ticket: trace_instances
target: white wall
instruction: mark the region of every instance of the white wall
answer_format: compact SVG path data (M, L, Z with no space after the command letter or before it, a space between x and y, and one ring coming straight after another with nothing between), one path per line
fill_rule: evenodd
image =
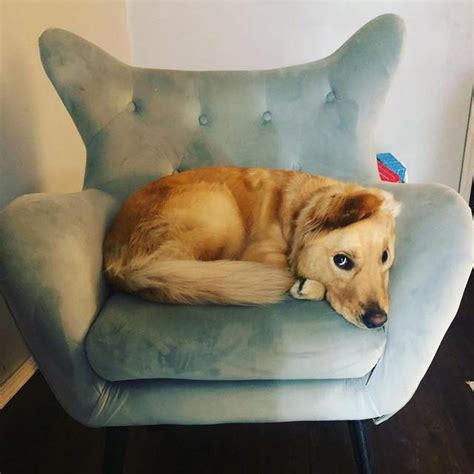
M0 208L17 195L29 192L43 191L48 192L68 192L81 189L85 159L85 150L77 130L43 70L39 56L38 37L48 27L58 27L70 30L97 44L124 61L129 61L130 55L126 9L124 1L105 2L101 1L25 1L21 0L5 1L0 0L1 36L0 62L1 66L0 87Z
M343 1L325 2L219 2L168 3L159 1L151 2L127 0L132 57L133 63L140 66L182 69L241 69L270 68L306 62L326 56L336 49L355 31L375 16L390 12L398 14L406 20L408 35L404 58L390 94L376 137L378 151L391 151L408 166L410 182L441 182L458 190L472 83L472 7L469 2L394 2L390 1L354 2Z
M77 130L43 70L38 49L38 36L48 27L58 27L70 30L89 39L126 62L130 59L126 10L124 1L105 2L53 1L0 1L0 209L17 195L33 192L69 192L81 189L85 159L85 150ZM0 385L28 357L28 353L0 295Z

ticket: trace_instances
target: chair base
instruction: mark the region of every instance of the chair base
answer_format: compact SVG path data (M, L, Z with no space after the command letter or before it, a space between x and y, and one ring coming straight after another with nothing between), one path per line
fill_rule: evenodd
M105 444L103 468L103 474L123 474L124 463L128 433L128 427L107 427ZM375 474L373 467L366 435L363 422L360 420L348 421L349 429L356 463L359 474Z
M348 422L354 455L358 471L359 474L375 474L369 448L369 446L364 426L363 421L359 420L348 421Z
M102 470L103 474L122 474L123 472L127 441L128 433L128 427L107 427L106 432L105 447L104 451L103 468Z

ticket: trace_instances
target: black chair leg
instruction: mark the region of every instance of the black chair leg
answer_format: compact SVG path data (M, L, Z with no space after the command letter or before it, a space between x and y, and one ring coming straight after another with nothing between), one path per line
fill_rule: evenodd
M355 420L353 421L348 421L354 454L359 474L375 474L375 470L373 469L372 460L370 454L368 443L362 420Z
M103 464L103 474L123 474L124 462L128 432L128 427L106 427L106 435Z

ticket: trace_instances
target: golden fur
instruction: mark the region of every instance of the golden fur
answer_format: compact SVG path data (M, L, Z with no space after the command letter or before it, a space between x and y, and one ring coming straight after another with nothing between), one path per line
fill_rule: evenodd
M215 167L192 170L164 177L143 187L125 201L105 238L104 247L105 270L108 280L121 289L154 301L176 303L256 304L278 302L289 289L294 298L327 299L334 309L355 325L366 327L364 316L371 307L373 313L388 313L388 271L394 259L394 222L399 206L390 194L380 190L293 171L229 167ZM342 255L352 258L354 269L344 271L334 263L334 255ZM388 258L383 263L382 254Z

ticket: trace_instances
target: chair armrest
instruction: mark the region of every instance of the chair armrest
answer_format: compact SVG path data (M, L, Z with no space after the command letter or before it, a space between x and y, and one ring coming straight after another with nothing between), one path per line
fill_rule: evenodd
M83 343L89 328L107 296L107 291L102 272L102 244L106 228L117 207L117 202L109 195L101 191L91 189L79 193L58 195L48 194L32 194L19 197L7 206L0 214L0 287L17 324L39 367L63 407L78 421L87 424L97 405L106 383L92 371L86 358Z
M376 422L383 421L401 408L410 400L427 370L448 328L455 316L472 268L472 219L470 209L459 195L449 188L441 185L402 185L380 185L394 194L397 200L404 204L397 223L396 257L390 278L390 306L386 348L383 356L375 368L367 383L368 393L381 416Z

